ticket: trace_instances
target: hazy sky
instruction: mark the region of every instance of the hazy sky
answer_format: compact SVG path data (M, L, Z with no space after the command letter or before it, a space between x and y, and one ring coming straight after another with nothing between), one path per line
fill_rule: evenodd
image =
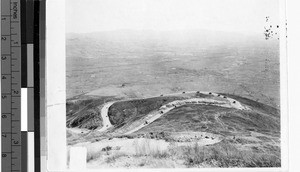
M66 0L66 32L69 33L71 32L78 33L124 29L145 30L168 30L211 29L215 30L252 33L261 33L265 24L265 17L270 15L270 20L275 24L279 24L279 11L278 0Z

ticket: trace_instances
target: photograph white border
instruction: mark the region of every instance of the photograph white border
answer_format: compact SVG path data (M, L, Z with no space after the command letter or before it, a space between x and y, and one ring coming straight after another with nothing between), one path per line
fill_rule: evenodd
M50 171L62 171L66 170L67 160L66 124L66 88L65 43L65 0L46 0L46 47L45 74L46 92L45 97L46 101L46 129L47 155L46 159L47 165L47 169Z

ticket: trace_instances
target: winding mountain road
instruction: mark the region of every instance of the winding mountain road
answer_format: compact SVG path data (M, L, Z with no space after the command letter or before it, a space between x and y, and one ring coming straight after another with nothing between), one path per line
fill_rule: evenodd
M217 100L210 98L192 98L181 100L176 100L160 107L158 110L155 110L151 112L144 118L140 120L133 122L127 129L125 133L123 134L129 134L139 130L140 129L148 125L166 113L177 107L182 106L188 104L199 104L212 105L224 107L233 108L241 110L249 110L249 108L245 106L244 107L241 103L234 99L223 96L219 94L208 92L201 92L192 91L188 92L176 93L164 95L165 96L172 96L177 95L188 94L199 93L207 95L211 95L215 97L219 97L224 100ZM113 126L110 122L108 115L108 111L111 105L118 101L114 101L112 102L108 102L98 108L101 108L101 116L103 120L103 127L98 130L98 131L103 132L107 130L109 128ZM159 97L157 96L152 96L154 97L150 97L148 98ZM119 102L124 101L129 101L127 100L122 100Z

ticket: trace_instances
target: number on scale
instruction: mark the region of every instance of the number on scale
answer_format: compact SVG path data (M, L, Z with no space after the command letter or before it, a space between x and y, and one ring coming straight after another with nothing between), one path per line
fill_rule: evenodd
M8 39L6 37L2 36L1 39L2 40L4 41Z

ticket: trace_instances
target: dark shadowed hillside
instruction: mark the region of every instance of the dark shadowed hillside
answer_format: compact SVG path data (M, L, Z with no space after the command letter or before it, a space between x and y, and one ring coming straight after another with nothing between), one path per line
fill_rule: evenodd
M110 98L108 97L103 98L87 96L78 96L67 100L66 108L67 112L67 122L66 124L68 128L79 127L77 128L95 129L99 127L102 127L102 120L98 106L100 106L106 101L110 100Z

